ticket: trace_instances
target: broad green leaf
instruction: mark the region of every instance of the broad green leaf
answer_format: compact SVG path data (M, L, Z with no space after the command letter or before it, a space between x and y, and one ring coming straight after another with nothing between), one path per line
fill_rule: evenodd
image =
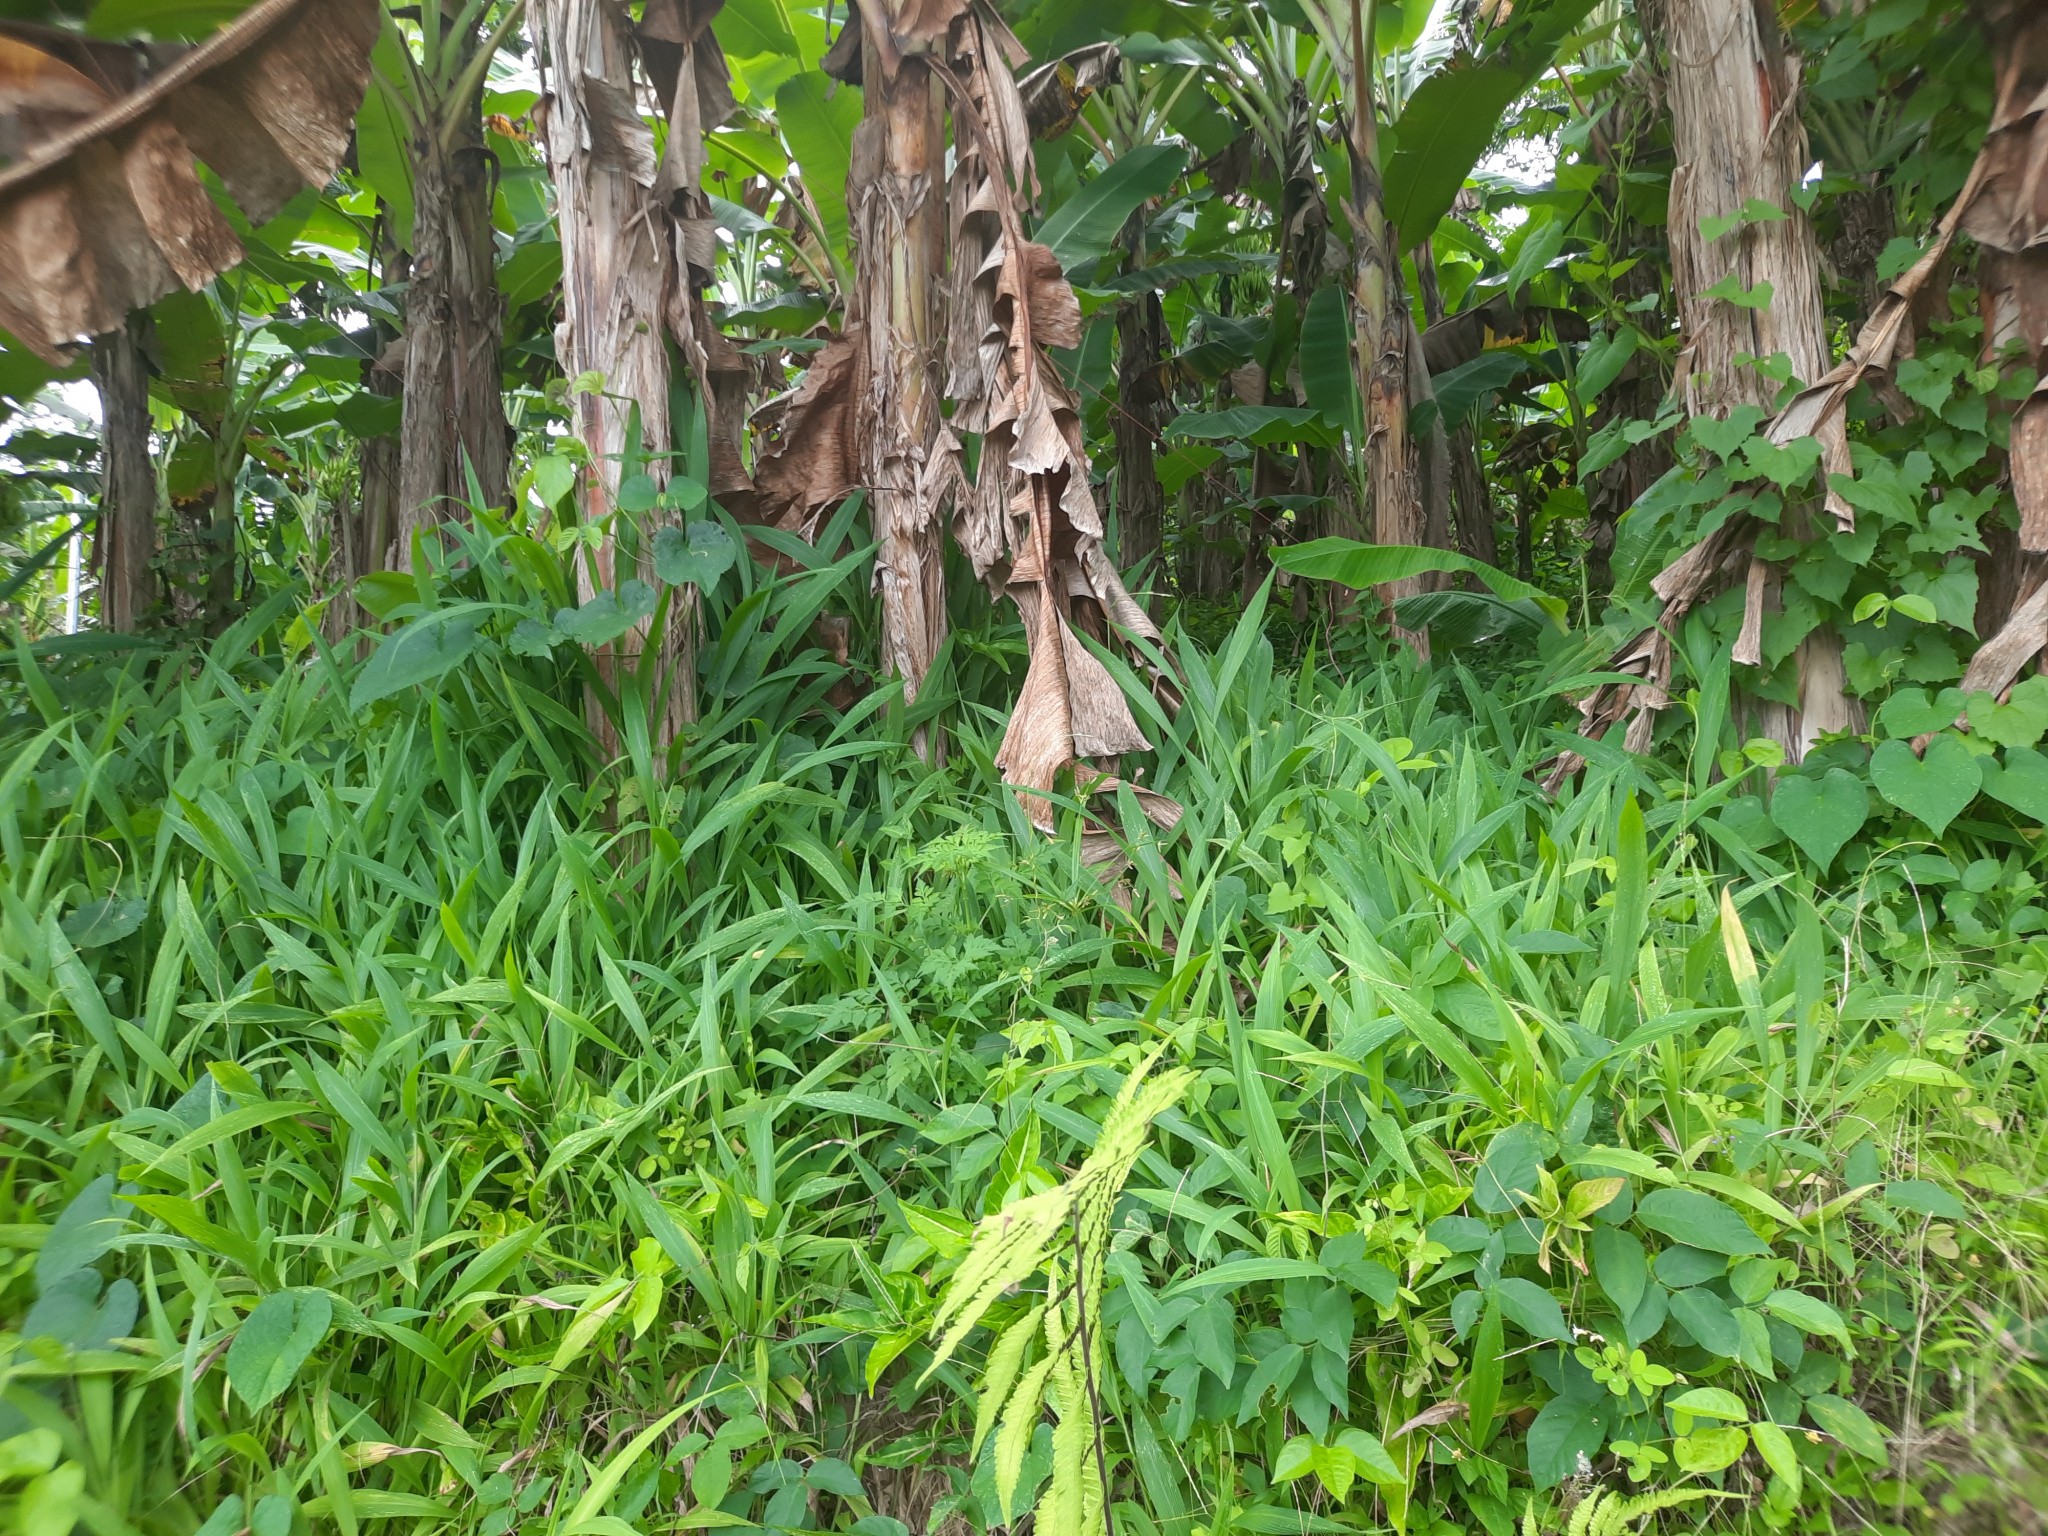
M480 641L480 605L467 605L426 614L384 638L366 665L358 673L350 695L350 708L357 710L391 695L436 681L464 661Z
M657 601L652 589L638 579L627 579L616 592L600 592L577 607L558 609L553 620L555 629L566 638L593 647L609 644L652 615Z
M642 471L621 478L616 496L616 504L620 511L636 515L643 514L652 509L659 498L659 490L651 476Z
M726 0L714 20L715 36L726 52L736 58L749 58L767 55L797 56L799 47L782 0Z
M2037 750L2026 748L2007 748L1997 762L1983 761L1984 789L1988 795L2038 823L2048 823L2048 756Z
M1481 1210L1495 1215L1520 1210L1527 1197L1539 1190L1539 1171L1556 1150L1556 1138L1533 1122L1524 1121L1495 1132L1473 1180L1473 1203Z
M1368 1480L1382 1486L1400 1487L1405 1485L1405 1477L1379 1438L1357 1427L1348 1427L1338 1433L1335 1442L1337 1448L1349 1454L1357 1468Z
M63 919L61 929L77 949L89 949L112 943L131 935L139 929L148 912L148 901L132 897L109 896L80 906Z
M1499 393L1531 368L1530 354L1519 348L1500 348L1489 350L1432 378L1432 390L1438 410L1448 430L1454 429L1470 420L1479 403L1489 395Z
M1272 1480L1277 1484L1285 1484L1309 1473L1314 1469L1316 1446L1313 1437L1304 1434L1294 1436L1285 1443L1272 1466Z
M1954 1221L1967 1219L1968 1212L1955 1195L1938 1185L1926 1180L1895 1180L1886 1185L1883 1198L1887 1205L1936 1218ZM1944 1083L1939 1086L1967 1086L1958 1079L1953 1083Z
M1689 1332L1700 1346L1713 1354L1729 1359L1739 1358L1742 1346L1741 1332L1732 1311L1719 1296L1702 1286L1676 1291L1669 1301L1670 1315Z
M1589 401L1595 399L1618 377L1642 343L1642 333L1633 326L1623 326L1614 332L1597 334L1587 345L1579 361L1576 382L1581 399Z
M1334 441L1318 410L1300 407L1239 405L1215 412L1189 412L1178 417L1166 428L1166 436L1267 446L1296 442L1311 442L1330 447Z
M1508 600L1528 599L1539 604L1563 627L1564 607L1560 600L1493 567L1453 551L1401 545L1374 545L1341 538L1324 538L1274 550L1273 564L1297 575L1335 582L1360 590L1430 572L1471 573L1497 595Z
M1167 195L1186 166L1187 151L1176 145L1148 143L1117 156L1103 170L1084 179L1078 191L1052 210L1037 230L1035 240L1053 250L1063 268L1070 271L1102 257L1113 246L1131 215L1147 201Z
M1846 770L1835 766L1819 776L1791 775L1780 778L1772 790L1769 812L1772 822L1824 872L1837 854L1862 828L1869 816L1869 796L1862 781Z
M655 573L662 581L675 585L692 584L707 590L735 563L739 552L737 544L723 524L708 519L689 524L687 529L665 526L656 532L653 549Z
M1982 762L1954 734L1942 733L1929 742L1924 756L1916 756L1910 744L1898 739L1881 742L1871 756L1870 773L1877 790L1887 801L1921 821L1938 837L1977 795L1983 780Z
M1771 1470L1786 1482L1795 1495L1802 1483L1802 1470L1790 1437L1783 1428L1773 1422L1757 1421L1749 1426L1751 1437L1760 1456Z
M1348 293L1340 285L1332 284L1319 289L1309 301L1304 317L1299 348L1300 373L1309 405L1319 411L1328 423L1342 429L1355 430L1358 414L1356 376L1353 368L1351 319Z
M1847 1349L1852 1349L1850 1334L1839 1312L1827 1302L1797 1291L1778 1289L1770 1294L1764 1304L1771 1313L1807 1333L1835 1338Z
M1774 295L1774 283L1764 279L1753 285L1744 286L1737 273L1731 272L1702 292L1702 297L1721 300L1746 309L1762 310L1770 308Z
M1529 1279L1507 1278L1498 1282L1489 1292L1489 1302L1497 1300L1501 1313L1533 1337L1568 1343L1572 1335L1557 1301L1550 1293Z
M1594 1274L1602 1290L1624 1318L1634 1311L1649 1285L1649 1272L1642 1244L1631 1234L1612 1226L1595 1227L1591 1240Z
M1504 115L1551 63L1563 41L1592 8L1595 0L1555 0L1546 7L1532 7L1498 30L1477 58L1461 54L1414 89L1391 128L1396 148L1386 167L1384 196L1388 221L1397 228L1403 249L1413 247L1430 236L1497 135Z
M1638 1205L1636 1215L1638 1222L1689 1246L1724 1255L1769 1254L1769 1248L1734 1209L1713 1196L1687 1189L1658 1189L1647 1194Z
M1889 1463L1890 1455L1886 1436L1862 1408L1835 1394L1820 1394L1805 1399L1806 1412L1816 1426L1856 1454L1876 1463Z
M1526 1439L1527 1463L1531 1478L1540 1491L1587 1471L1606 1443L1614 1411L1612 1395L1603 1391L1591 1398L1557 1397L1544 1405L1528 1429Z
M832 82L820 72L806 71L793 76L775 93L776 119L834 254L844 261L849 248L849 224L846 191L853 133L861 117L860 93Z
M531 463L535 491L543 503L551 507L558 505L575 489L579 472L577 464L566 455L546 454L538 457Z
M117 1213L114 1204L114 1176L104 1174L92 1181L66 1204L44 1238L34 1264L37 1287L46 1292L67 1276L93 1265L116 1244L127 1227L126 1212Z
M330 1329L333 1308L327 1293L316 1290L290 1290L266 1295L239 1325L226 1356L226 1372L231 1387L251 1410L261 1410L285 1391Z
M1664 1401L1664 1408L1695 1416L1734 1422L1746 1422L1750 1416L1750 1409L1739 1397L1726 1389L1710 1387L1697 1387L1675 1396L1667 1396Z
M1703 1475L1721 1471L1734 1463L1748 1447L1748 1433L1744 1426L1722 1426L1698 1430L1677 1437L1673 1446L1673 1462L1679 1470L1690 1475Z

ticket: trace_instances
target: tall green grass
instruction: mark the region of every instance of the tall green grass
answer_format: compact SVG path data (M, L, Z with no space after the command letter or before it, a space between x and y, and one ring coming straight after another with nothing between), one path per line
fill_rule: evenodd
M2031 899L2028 855L1877 849L1854 888L1825 894L1746 834L1739 803L1759 786L1710 717L1682 766L1606 756L1554 803L1536 769L1558 747L1554 684L1407 665L1277 667L1256 607L1216 652L1169 637L1185 708L1150 706L1148 783L1187 807L1170 836L1121 799L1122 867L1084 862L1079 819L1043 840L998 785L993 673L1017 658L1001 632L962 637L928 697L949 712L950 762L932 770L907 749L914 721L878 692L843 714L824 702L840 671L801 640L815 608L859 579L855 558L734 598L706 662L706 716L672 777L636 742L602 762L581 702L582 671L487 643L433 686L353 709L355 662L280 611L252 616L203 653L13 659L0 794L0 1516L30 1535L415 1530L558 1536L751 1526L892 1536L999 1521L992 1450L972 1455L979 1341L920 1386L938 1294L977 1221L1076 1167L1125 1075L1160 1044L1200 1076L1158 1126L1117 1209L1101 1387L1115 1526L1130 1536L1511 1528L1603 1483L1717 1488L1740 1497L1665 1517L1784 1528L1904 1526L2042 1495L2040 946L1962 941L1938 902L1966 890L1980 930ZM482 563L419 572L415 605L524 602ZM1023 1483L1045 1477L1049 1425L1024 1450Z

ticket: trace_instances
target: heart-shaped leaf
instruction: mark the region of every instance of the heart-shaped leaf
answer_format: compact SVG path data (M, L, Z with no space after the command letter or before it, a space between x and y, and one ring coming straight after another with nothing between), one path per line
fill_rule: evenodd
M551 623L537 618L525 618L516 625L507 640L507 648L517 655L539 658L549 656L553 646L563 638Z
M1823 871L1868 819L1868 793L1858 778L1839 766L1818 777L1791 776L1781 780L1773 792L1770 809L1771 821Z
M619 509L632 514L644 513L655 505L659 492L652 478L643 472L623 477L618 489L616 502Z
M554 616L554 626L563 636L586 645L603 645L616 640L635 624L652 615L656 600L652 589L638 579L627 579L617 593L600 592L576 608L562 608Z
M1907 742L1896 739L1879 744L1871 760L1871 776L1880 794L1893 805L1918 819L1938 837L1977 794L1983 777L1981 764L1957 736L1944 733L1930 741L1924 758L1916 758Z
M110 896L82 905L61 921L62 930L75 947L82 949L104 945L129 936L137 930L148 913L148 902L140 898Z
M433 612L381 640L378 649L357 675L351 691L351 708L359 710L370 703L439 678L465 659L481 639L477 618L479 604Z
M1696 417L1689 426L1689 434L1694 441L1723 460L1733 458L1743 443L1755 434L1765 419L1765 413L1757 407L1745 405L1736 407L1726 418Z
M226 1372L232 1388L252 1410L260 1410L284 1392L308 1357L325 1337L332 1321L332 1302L323 1291L276 1291L262 1300L240 1325L226 1356Z
M655 574L663 581L674 585L693 584L701 588L710 588L737 559L737 544L723 524L707 520L694 523L687 528L665 527L656 534L654 545Z
M2010 748L2005 751L2002 764L1986 762L1984 788L1989 795L2038 822L2048 823L2048 755L2029 748Z
M663 506L686 513L696 511L708 498L708 487L701 481L679 473L671 478L662 498Z
M555 505L568 496L574 488L577 476L577 465L570 459L561 455L542 455L534 461L532 470L535 490L540 499L549 506Z
M2036 676L2017 684L2003 704L1989 692L1971 693L1968 703L1969 728L1973 734L2002 746L2031 749L2048 731L2048 677Z
M1931 701L1926 690L1918 688L1902 688L1886 699L1877 716L1877 723L1886 734L1893 737L1909 738L1938 731L1953 725L1965 706L1965 698L1960 688L1945 688Z

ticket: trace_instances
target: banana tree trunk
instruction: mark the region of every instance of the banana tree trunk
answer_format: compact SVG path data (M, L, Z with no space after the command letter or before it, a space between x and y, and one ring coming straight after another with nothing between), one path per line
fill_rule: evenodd
M354 584L363 576L384 566L398 521L401 439L396 429L362 440L359 449L359 471L353 505L337 504L330 534L330 551L322 582L326 603L321 614L321 630L331 643L339 644L372 618L353 598ZM361 374L362 389L371 394L397 401L402 391L403 349L399 332L384 316L373 316L369 332L374 355L365 361ZM389 212L385 209L378 220L375 246L381 286L404 284L408 274L406 258L390 226Z
M1457 548L1469 556L1489 564L1498 564L1494 509L1482 468L1476 431L1468 418L1447 434L1449 520L1455 532ZM1415 247L1414 260L1426 320L1433 328L1447 318L1429 241L1423 241ZM1417 363L1427 372L1418 348ZM1440 417L1435 430L1442 430Z
M406 304L406 349L398 521L394 533L393 564L407 563L413 533L457 517L469 502L472 473L485 506L503 505L507 495L509 457L500 364L503 305L495 275L490 157L483 146L478 106L470 102L454 144L445 144L431 124L414 137L411 150L415 210L410 284Z
M1669 230L1673 275L1685 340L1678 378L1690 413L1720 416L1745 403L1773 411L1778 386L1740 358L1788 356L1794 375L1811 384L1829 371L1831 361L1823 312L1818 244L1810 221L1789 197L1811 163L1795 97L1800 83L1771 8L1745 0L1661 0L1662 39L1670 63L1666 90L1678 166L1672 178ZM1797 654L1798 703L1759 702L1756 722L1796 763L1821 734L1857 729L1861 710L1846 690L1839 634L1823 625L1802 641ZM1779 574L1757 563L1747 584L1751 600L1735 659L1756 664L1763 614L1774 606ZM1704 239L1700 221L1734 216L1752 198L1779 208L1786 217L1748 224L1715 241ZM1821 437L1825 470L1847 471L1848 445L1838 416ZM1769 283L1769 298L1758 306L1732 303L1708 293L1731 274L1742 291ZM1813 534L1808 507L1787 507L1783 529L1797 537ZM1831 508L1839 518L1851 515L1844 505Z
M1156 470L1155 447L1165 397L1159 379L1167 340L1163 312L1157 293L1148 291L1134 297L1117 316L1119 355L1117 400L1113 415L1116 458L1116 494L1120 564L1127 575L1140 575L1154 592L1165 587L1160 557L1163 545L1164 495ZM1148 592L1134 591L1133 596L1155 609L1156 599L1147 603Z
M132 312L123 327L93 339L90 375L100 398L102 417L102 483L95 554L100 592L100 624L105 629L128 633L140 628L158 604L156 578L158 486L149 443L148 374L144 348L149 321L148 311Z
M548 162L555 186L563 257L563 317L557 329L557 354L566 375L600 374L604 385L574 398L576 433L591 450L578 495L581 517L591 524L613 515L622 473L643 472L665 484L673 435L669 409L671 370L663 323L675 267L653 136L635 107L634 43L624 11L601 0L547 0L534 8L535 30L544 40L551 72L545 135ZM666 612L653 678L653 740L664 749L694 714L691 593L678 591ZM577 569L581 596L587 598L636 577L653 585L652 541L659 522L674 519L657 509L630 526L631 515L619 512L610 537ZM601 677L614 689L640 662L649 636L638 627L596 656ZM617 733L593 701L593 725L610 753L618 750ZM623 463L636 411L644 464ZM678 79L685 87L695 80L686 58ZM690 160L689 147L672 143L676 156Z
M1357 331L1357 360L1364 406L1367 493L1375 543L1411 545L1426 543L1427 529L1408 424L1409 344L1412 327L1401 290L1397 239L1386 218L1372 82L1375 0L1350 0L1350 130L1348 138L1351 186L1345 209L1354 239L1353 292ZM1424 589L1420 577L1382 585L1380 595L1391 613L1395 603ZM1428 654L1428 635L1397 627L1395 635L1425 659Z
M849 329L859 334L870 382L862 457L877 550L875 580L882 604L884 664L903 681L906 703L915 701L947 629L942 518L947 463L938 450L943 334L937 299L945 274L944 123L938 84L926 56L900 52L877 21L899 22L908 0L880 0L865 12L862 67L864 114L852 147L847 200L857 250ZM919 730L917 749L931 761L944 756L937 733Z

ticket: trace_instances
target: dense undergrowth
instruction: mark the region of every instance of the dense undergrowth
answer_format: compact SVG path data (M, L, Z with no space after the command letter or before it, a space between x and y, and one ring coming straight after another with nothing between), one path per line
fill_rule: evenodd
M197 652L13 655L1 790L0 1509L27 1536L410 1530L529 1536L718 1529L980 1532L1031 1506L1054 1450L1035 1397L994 1434L983 1330L926 1380L940 1295L980 1218L1054 1187L1083 1160L1118 1089L1154 1054L1196 1075L1157 1121L1114 1210L1095 1393L1114 1530L1130 1536L1548 1529L1641 1513L1596 1490L1713 1492L1659 1518L1762 1529L2024 1528L2044 1492L2043 1174L2037 833L1965 820L1938 846L1870 826L1823 891L1759 812L1764 778L1707 698L1669 762L1605 753L1553 802L1534 772L1561 744L1559 695L1595 644L1496 677L1374 653L1277 664L1257 604L1214 651L1168 637L1186 706L1151 709L1148 783L1186 805L1179 831L1161 836L1125 796L1120 875L1032 832L991 766L1001 717L964 704L1021 646L997 629L958 635L927 707L947 710L948 763L931 770L907 748L914 720L877 693L842 713L824 701L842 671L803 642L817 605L857 582L857 554L722 602L686 772L663 779L629 730L620 764L602 764L568 665L514 646L517 559L421 574L392 612L460 612L473 642L433 685L385 689L278 601ZM1042 1299L1030 1280L984 1319L999 1329Z

